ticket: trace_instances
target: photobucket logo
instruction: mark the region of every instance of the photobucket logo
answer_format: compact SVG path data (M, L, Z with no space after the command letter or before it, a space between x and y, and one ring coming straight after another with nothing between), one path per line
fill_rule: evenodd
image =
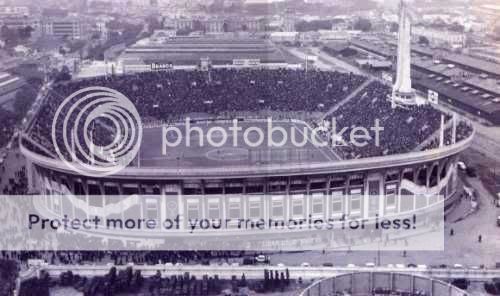
M142 138L142 121L133 103L126 97L118 91L104 87L88 87L73 93L62 102L58 108L53 119L51 132L53 145L58 156L68 168L83 175L96 177L110 175L118 172L131 163L139 151ZM98 128L103 133L97 133Z
M326 120L313 128L304 122L294 122L290 124L285 124L281 121L275 122L270 117L264 122L244 127L235 119L223 125L209 127L202 125L193 125L191 118L186 118L184 124L166 126L162 126L162 154L166 156L168 148L183 146L188 147L195 146L202 147L206 146L219 148L224 147L263 147L274 148L287 147L302 148L311 144L316 147L327 147L348 146L363 147L372 142L376 146L380 146L380 133L385 129L380 125L380 121L376 119L371 127L353 126L339 128L336 119Z

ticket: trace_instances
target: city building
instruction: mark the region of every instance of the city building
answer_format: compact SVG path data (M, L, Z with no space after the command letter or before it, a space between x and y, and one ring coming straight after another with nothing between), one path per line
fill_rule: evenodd
M29 8L26 6L0 6L0 18L5 17L16 17L27 16L31 13L30 12Z
M79 18L73 17L68 17L64 18L47 18L42 21L42 34L61 38L80 39L84 38L87 32L87 27L86 23Z
M36 30L40 28L40 23L39 19L35 17L19 16L10 16L8 17L0 18L0 26L4 26L4 25L10 28L24 28L29 26Z
M271 41L278 43L294 43L298 41L298 37L299 33L297 32L272 32L269 37Z
M445 30L437 29L421 26L414 26L412 29L412 39L418 42L421 37L425 37L429 41L429 45L433 47L455 48L455 49L464 47L466 43L466 37L465 33L461 32L457 32L449 30Z

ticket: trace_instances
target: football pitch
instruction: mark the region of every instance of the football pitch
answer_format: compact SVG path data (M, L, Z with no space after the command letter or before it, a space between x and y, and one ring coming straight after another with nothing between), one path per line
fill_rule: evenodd
M302 122L294 121L286 121L272 122L272 129L267 121L240 121L236 123L232 121L180 123L172 125L147 126L143 128L143 136L138 160L134 162L134 166L143 167L163 167L168 168L177 167L181 168L200 167L253 166L275 164L294 164L337 161L341 158L329 147L320 147L320 138L313 133L311 128ZM316 137L316 142L312 139Z

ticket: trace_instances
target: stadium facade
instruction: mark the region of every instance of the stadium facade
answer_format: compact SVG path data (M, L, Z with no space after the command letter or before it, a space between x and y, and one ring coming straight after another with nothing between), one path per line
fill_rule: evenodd
M264 217L275 220L309 216L326 218L343 216L371 218L377 215L384 216L401 212L415 211L436 202L439 195L445 198L445 212L451 211L458 196L457 160L459 154L471 144L472 134L468 138L454 144L431 150L360 159L290 164L278 163L230 166L184 166L168 168L159 166L128 167L117 174L108 177L94 178L75 174L62 161L45 156L24 145L20 148L28 160L28 173L31 191L53 196L75 194L90 206L102 206L114 202L106 196L143 194L149 196L138 204L144 217L166 218L178 214L182 217L218 218L239 217L250 219L254 217ZM59 216L68 205L47 204L47 210ZM402 196L411 196L411 202L403 201Z
M236 121L256 124L256 117L264 109L290 110L287 104L277 106L273 100L285 99L276 94L295 87L315 75L320 78L326 75L327 80L317 79L314 91L321 91L312 97L299 99L295 110L305 110L321 94L337 88L335 93L325 96L325 101L310 109L319 111L324 107L345 119L348 126L361 121L359 106L364 106L366 114L363 119L380 116L387 127L384 147L371 147L366 154L322 149L274 149L267 147L255 150L244 147L235 148L225 146L207 150L192 148L181 149L170 156L153 154L142 151L132 165L111 176L95 177L77 175L61 161L53 157L28 135L22 137L21 148L28 161L28 180L32 190L50 196L77 195L86 208L104 208L114 202L110 196L147 195L133 206L142 218L163 219L179 217L182 229L189 229L189 219L260 219L278 221L310 217L324 220L341 217L370 219L420 211L439 203L444 204L444 213L451 211L458 195L457 156L470 146L474 132L471 127L458 138L457 129L461 126L455 116L446 115L427 106L406 106L399 110L395 109L386 85L374 81L365 87L366 92L350 99L358 102L350 103L342 102L363 80L351 74L304 72L299 80L286 80L302 72L290 70L268 70L264 66L257 70L227 70L194 72L206 82L200 84L188 78L183 87L195 88L202 87L201 93L211 93L219 101L230 98L229 102L214 106L215 110L223 109L227 117L223 119L210 116L200 121L201 125ZM170 82L177 77L190 77L190 73L184 71L164 74L145 73L142 77L168 79L168 87L158 84L144 87L158 90L171 98L167 89L176 87L180 81ZM39 204L45 212L56 217L66 211L77 212L74 204L66 204L63 199L55 203L51 201ZM219 43L223 48L230 47L238 54L263 50L263 44L257 44L249 45ZM195 47L203 47L202 51L222 56L227 60L227 52L218 48L212 40L209 44L197 43ZM234 103L246 104L251 98L255 101L257 112L242 112L237 116L233 115L240 107ZM143 142L144 151L157 144L158 135L166 135L153 130L143 134L153 134ZM194 97L190 100L204 106L200 110L210 110L214 100ZM397 79L409 81L409 57L405 62L406 68ZM289 124L309 126L307 122L299 120L292 113ZM191 55L192 44L180 45L183 55ZM235 235L231 224L216 231ZM246 92L260 82L261 96L256 96L254 91ZM228 74L225 83L211 77ZM247 94L249 98L241 101L234 93ZM342 80L346 82L345 86L334 85ZM129 90L133 94L138 88L134 85ZM295 93L291 92L288 101L289 105ZM211 55L210 60L216 64L217 58ZM265 75L270 75L266 81L259 81ZM199 73L207 72L207 78ZM261 92L266 86L269 92ZM325 124L317 120L313 124ZM408 135L404 129L413 131ZM193 112L193 108L182 109ZM311 101L304 106L304 100Z

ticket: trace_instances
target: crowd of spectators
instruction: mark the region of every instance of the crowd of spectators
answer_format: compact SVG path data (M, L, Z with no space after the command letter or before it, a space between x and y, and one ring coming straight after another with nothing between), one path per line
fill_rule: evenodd
M469 137L473 130L471 126L465 122L461 121L457 123L456 132L456 137L455 139L457 143ZM444 134L444 138L443 145L446 146L453 144L452 137L453 128L451 127L446 128ZM438 136L432 140L423 147L422 151L434 149L438 148L440 144L440 140Z
M0 148L5 147L3 146L7 145L11 138L14 133L17 120L15 114L11 112L0 107Z
M122 93L134 103L144 121L156 121L165 122L181 120L188 116L198 114L222 118L243 112L255 114L263 111L293 114L300 112L321 114L329 110L344 99L366 80L361 76L336 72L295 70L291 69L266 70L261 69L218 69L209 71L168 71L139 73L131 75L100 77L63 83L53 86L30 132L30 137L43 148L34 147L39 150L44 148L55 154L50 134L53 116L63 99L77 91L89 86L100 86L112 88ZM442 113L427 105L392 108L391 103L388 97L391 91L389 87L375 80L358 94L340 107L332 114L338 129L348 128L343 136L349 135L355 127L373 128L377 119L382 129L378 144L373 137L364 147L357 146L347 141L348 146L338 146L333 149L344 159L352 159L410 152L439 129ZM107 129L96 126L93 133L93 140L99 144L109 144L114 136ZM58 135L59 147L63 147L61 127ZM83 137L83 131L79 130L79 137ZM445 120L449 120L449 116L445 115Z
M24 165L19 171L15 172L14 178L9 178L5 185L2 189L2 194L7 195L22 195L27 194L28 182L26 172L26 168ZM1 168L2 172L4 172L6 167L2 166ZM2 180L2 176L0 176L0 185Z
M55 85L47 97L31 130L30 137L36 142L53 151L50 132L55 112L63 100L73 93L86 87L95 86L109 87L122 93L133 102L142 117L143 121L152 120L173 121L181 119L192 114L206 114L210 116L221 116L235 112L254 112L269 111L292 112L324 112L346 97L356 88L364 82L365 78L361 76L336 72L294 70L290 69L267 70L260 69L216 69L209 72L201 71L173 71L151 72L120 76L97 77ZM110 138L96 137L106 143Z
M416 148L419 144L433 134L440 126L442 113L428 105L418 106L408 106L393 108L389 96L391 88L375 80L356 96L338 108L332 115L332 119L335 120L338 136L342 136L342 140L335 149L345 159L351 159L389 155L409 152ZM349 139L352 130L360 127L369 131L371 139L363 146L355 145L353 139ZM376 124L376 120L383 129L379 133L379 142L376 141L376 135L372 129ZM341 135L340 130L347 128Z

